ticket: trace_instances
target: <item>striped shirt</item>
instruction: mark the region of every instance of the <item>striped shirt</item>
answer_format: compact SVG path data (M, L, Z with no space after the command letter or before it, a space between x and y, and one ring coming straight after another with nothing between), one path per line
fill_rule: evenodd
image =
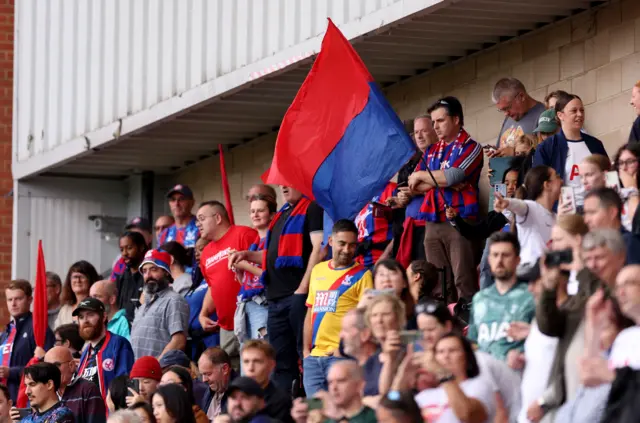
M137 308L131 330L131 343L136 360L143 356L159 356L171 339L172 335L182 332L186 335L188 330L189 314L189 306L183 297L169 287L156 294L155 298L147 297L144 304Z
M105 404L99 389L95 384L80 378L76 378L65 389L61 399L65 406L72 411L76 423L102 423L106 422L106 409Z

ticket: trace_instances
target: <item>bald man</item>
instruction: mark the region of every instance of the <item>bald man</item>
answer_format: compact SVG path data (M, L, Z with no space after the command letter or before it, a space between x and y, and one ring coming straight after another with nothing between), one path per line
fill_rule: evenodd
M116 284L108 280L100 280L90 287L90 296L100 300L105 306L105 310L107 314L107 330L123 337L130 341L130 324L126 316L126 310L118 308L117 299L117 289Z
M44 358L45 362L56 365L60 371L61 375L61 381L58 393L65 404L74 414L76 423L102 423L106 422L106 409L105 404L98 387L94 384L82 378L73 378L76 368L71 352L67 347L57 346L50 349L46 354Z
M334 406L332 410L325 409L324 411L329 419L341 421L342 420L351 421L372 422L376 422L376 415L375 411L363 403L363 392L365 383L362 369L355 360L345 360L334 362L330 367L327 379L329 388L328 393L331 402ZM292 417L296 423L306 423L309 416L308 405L303 398L298 398L294 402L291 412Z

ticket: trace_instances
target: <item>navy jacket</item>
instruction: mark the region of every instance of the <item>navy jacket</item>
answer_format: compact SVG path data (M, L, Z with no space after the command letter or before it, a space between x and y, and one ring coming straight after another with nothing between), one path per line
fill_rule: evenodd
M630 232L623 228L621 228L621 232L627 249L626 260L625 265L636 264L640 264L640 237Z
M209 388L205 393L200 404L200 408L204 411L205 415L207 413L212 401L213 397L216 394ZM227 406L228 392L224 392L221 402L221 414L227 414ZM239 375L232 368L227 387L237 376Z
M560 178L564 179L565 168L568 152L568 142L564 133L561 131L556 134L548 138L538 145L533 160L533 166L544 165L551 167L556 171ZM592 154L600 154L609 157L601 141L587 134L582 133L582 138Z
M15 317L16 332L11 353L10 362L10 372L7 383L11 398L15 404L17 400L18 392L24 367L33 357L34 351L36 347L33 331L32 313L28 312L16 318ZM50 349L55 344L55 338L51 329L46 329L44 350ZM0 344L4 343L9 334L7 325L4 332L0 336Z

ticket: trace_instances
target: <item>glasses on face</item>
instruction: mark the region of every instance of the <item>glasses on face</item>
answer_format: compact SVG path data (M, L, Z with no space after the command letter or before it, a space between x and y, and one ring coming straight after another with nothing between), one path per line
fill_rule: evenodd
M56 338L55 341L54 345L57 346L62 346L62 345L64 341L62 339Z
M512 109L513 105L516 100L522 93L518 93L509 101L507 105L502 108L498 108L498 111L504 113L508 112Z
M625 160L619 160L617 163L619 168L622 168L633 165L638 163L638 159L629 159Z
M198 215L197 217L197 221L200 222L204 222L207 218L216 216L218 214L212 214L210 215Z

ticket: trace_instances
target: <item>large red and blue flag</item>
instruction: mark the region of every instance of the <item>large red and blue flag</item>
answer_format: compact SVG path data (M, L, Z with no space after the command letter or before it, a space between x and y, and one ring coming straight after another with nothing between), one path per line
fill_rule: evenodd
M321 50L304 82L284 117L277 139L273 161L266 177L268 183L291 186L310 198L315 199L334 221L343 218L353 219L368 202L382 191L392 177L414 155L415 147L403 125L376 85L366 67L349 42L330 19L322 43Z

